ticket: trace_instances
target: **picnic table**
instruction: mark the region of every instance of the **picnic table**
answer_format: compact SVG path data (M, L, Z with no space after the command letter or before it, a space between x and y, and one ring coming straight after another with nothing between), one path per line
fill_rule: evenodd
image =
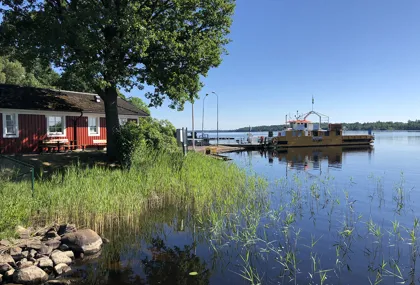
M51 139L47 140L43 140L39 142L38 147L41 154L46 148L48 152L52 152L55 151L60 152L61 148L64 151L70 150L71 151L80 147L83 151L85 147L84 145L79 145L78 146L77 141L70 141L67 139Z

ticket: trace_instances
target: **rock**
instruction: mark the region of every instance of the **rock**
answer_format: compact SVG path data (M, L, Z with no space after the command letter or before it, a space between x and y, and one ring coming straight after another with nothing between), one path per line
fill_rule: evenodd
M50 280L45 283L45 285L70 285L72 283L71 280L65 279L60 279L56 280Z
M11 269L12 269L12 266L6 263L7 264L0 264L0 274L4 274Z
M58 232L58 233L60 236L68 233L72 233L77 231L76 225L74 224L62 224L64 225L60 225Z
M53 249L53 248L44 244L42 244L41 247L38 252L36 256L41 255L50 255Z
M104 244L106 244L110 243L110 240L104 237L101 237L103 241Z
M3 276L4 275L0 274L0 285L3 281Z
M64 252L69 258L74 259L75 259L75 256L73 252L71 251L66 251Z
M28 257L32 258L36 258L35 257L37 253L37 251L33 249L31 249L29 253Z
M30 261L28 261L24 260L26 261L21 261L17 264L19 268L20 269L21 269L35 265L34 264L34 263Z
M60 237L57 238L48 240L49 241L44 241L43 244L52 248L53 249L58 249L61 244Z
M30 237L30 232L29 230L24 228L20 226L19 225L16 229L17 234L19 235L21 239L29 239Z
M41 268L43 269L46 268L52 268L54 264L53 263L53 262L50 258L46 257L42 258L41 258L37 260L36 265Z
M15 262L11 255L7 254L0 254L0 264L8 264L12 266L15 266Z
M15 261L18 261L22 259L23 257L22 253L22 249L19 247L15 247L11 248L9 252L10 252L10 254Z
M24 258L28 258L29 252L30 251L22 251L22 254Z
M15 271L16 270L12 268L3 275L7 278L11 278L13 275Z
M49 231L45 234L46 239L47 238L55 238L59 237L59 236L56 231L52 230L51 230Z
M2 239L1 241L0 239L0 244L1 246L10 247L11 245L11 243L7 240Z
M54 268L55 271L57 275L60 275L69 271L71 271L71 269L67 264L61 263L59 264L57 264Z
M33 240L28 240L27 244L27 248L37 250L41 249L41 244L42 246L41 240L37 239L31 239Z
M48 274L41 269L35 266L31 266L31 267L24 268L19 270L20 271L16 271L13 275L14 282L18 283L27 284L40 284L46 282L48 279Z
M70 249L69 246L68 246L65 244L61 244L59 248L59 250L64 251L66 251Z
M65 254L65 253L60 251L56 251L51 254L51 258L55 265L61 264L62 263L67 264L71 264L72 263L72 259Z
M102 240L100 236L95 232L89 229L85 229L83 230L79 230L73 233L69 233L64 235L61 240L63 244L67 244L71 249L77 252L81 252L85 254L93 254L97 252L101 249L102 244Z

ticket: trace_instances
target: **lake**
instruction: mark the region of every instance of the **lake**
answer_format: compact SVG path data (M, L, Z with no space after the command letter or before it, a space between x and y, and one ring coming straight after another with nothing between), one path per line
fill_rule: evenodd
M260 151L235 152L227 154L235 164L245 169L251 175L259 175L267 180L267 187L257 204L251 203L236 213L226 213L221 217L212 217L212 213L208 213L209 223L195 216L193 205L169 205L155 208L144 215L102 225L99 230L112 241L104 247L98 259L79 261L70 275L80 284L312 284L419 284L420 273L417 258L419 254L419 238L420 192L420 132L382 132L376 131L373 147L347 148L337 147L292 149L286 152ZM246 133L219 133L220 137L244 138Z

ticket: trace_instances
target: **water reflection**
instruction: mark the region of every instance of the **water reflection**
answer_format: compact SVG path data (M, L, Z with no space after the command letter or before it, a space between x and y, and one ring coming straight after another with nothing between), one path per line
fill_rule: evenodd
M306 148L291 148L286 150L274 151L273 150L254 152L248 152L248 156L260 156L268 159L269 164L273 164L276 161L287 166L288 169L301 170L320 170L325 164L329 168L341 169L343 164L343 160L348 153L355 154L355 153L366 154L369 160L371 159L374 152L373 146L367 146L365 147L328 147L312 148L314 147Z

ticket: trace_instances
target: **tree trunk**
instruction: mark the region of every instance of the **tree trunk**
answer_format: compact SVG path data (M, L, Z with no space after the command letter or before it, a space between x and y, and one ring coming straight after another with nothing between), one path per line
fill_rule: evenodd
M115 87L109 87L105 89L104 96L100 96L103 98L105 106L106 121L107 137L107 152L108 158L112 161L116 161L119 157L119 151L117 147L117 141L116 132L119 128L119 122L117 104L117 99L118 95Z

